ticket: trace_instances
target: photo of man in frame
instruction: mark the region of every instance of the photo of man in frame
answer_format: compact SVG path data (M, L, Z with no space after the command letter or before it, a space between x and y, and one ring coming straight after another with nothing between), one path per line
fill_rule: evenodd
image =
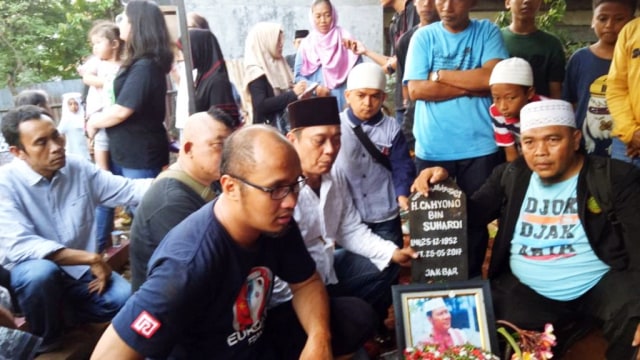
M408 299L410 330L411 339L407 339L407 345L414 346L421 344L437 344L442 350L454 346L469 343L475 346L485 348L482 343L475 295L462 295L453 297L419 297Z

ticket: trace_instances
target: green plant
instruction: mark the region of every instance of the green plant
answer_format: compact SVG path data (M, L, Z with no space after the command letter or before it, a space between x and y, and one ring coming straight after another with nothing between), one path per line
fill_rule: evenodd
M566 0L544 0L541 10L536 18L536 24L539 29L553 34L558 37L564 46L566 56L568 57L578 49L587 45L587 43L574 40L571 35L557 26L564 18L566 11ZM500 11L494 23L501 28L509 25L511 21L511 13L508 11Z
M542 30L554 33L558 30L555 25L563 19L566 12L566 0L543 0L543 6L536 18L537 27ZM500 11L495 21L496 24L501 28L509 25L511 21L511 13L508 11Z
M0 36L0 89L7 86L13 91L18 86L58 79L78 78L76 67L84 57L90 53L87 34L94 20L105 19L113 19L122 6L118 0L13 0L0 2Z
M543 332L524 330L507 321L502 320L498 320L497 323L504 326L499 327L497 332L503 336L514 353L509 357L507 352L506 357L512 360L545 360L550 359L554 356L551 348L556 345L556 338L553 333L554 327L550 324L546 324ZM511 329L515 333L510 333L505 326Z

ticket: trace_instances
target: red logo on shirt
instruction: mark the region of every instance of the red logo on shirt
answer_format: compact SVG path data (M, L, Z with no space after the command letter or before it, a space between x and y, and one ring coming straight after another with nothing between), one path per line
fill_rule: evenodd
M135 332L144 337L148 339L152 337L159 328L161 327L161 323L150 314L146 311L142 311L138 317L134 321L131 325L131 327Z

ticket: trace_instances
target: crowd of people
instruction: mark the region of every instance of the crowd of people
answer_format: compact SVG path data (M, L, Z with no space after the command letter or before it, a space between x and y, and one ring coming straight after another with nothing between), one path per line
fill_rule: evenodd
M507 0L512 23L500 30L494 23L469 17L478 0L383 0L381 5L395 10L388 36L392 50L387 56L372 51L338 23L338 8L328 0L314 0L309 10L310 31L296 31L296 56L284 57L284 31L277 21L253 24L245 42L243 83L231 83L223 53L205 17L189 13L189 55L182 43L172 44L161 9L149 0L131 0L116 22L98 21L89 34L94 57L79 69L89 94L66 93L58 126L42 91L25 91L2 119L2 135L13 160L0 170L0 326L12 327L12 313L23 313L42 353L59 348L66 328L85 322L111 322L94 350L93 359L192 358L294 359L367 358L362 345L376 336L389 336L383 322L392 303L390 287L398 282L399 271L419 255L403 241L400 210L408 210L412 191L428 196L430 186L452 177L468 198L468 278L479 278L489 243L487 223L500 219L485 277L490 280L495 316L532 331L554 324L559 357L588 324L602 327L609 359L640 359L640 249L634 237L640 235L640 119L638 82L639 20L634 20L635 0L594 0L592 25L598 42L574 52L567 63L561 41L535 26L542 0ZM131 282L112 270L101 255L109 243L115 206L126 207L133 218L130 250ZM421 340L445 347L467 341L463 332L452 328L448 303L439 297L431 302L424 317L430 335ZM169 77L178 86L177 127L180 131L177 160L170 165L165 102ZM393 112L385 109L387 77L397 75ZM193 90L188 88L186 68L193 68ZM251 105L244 113L241 98Z

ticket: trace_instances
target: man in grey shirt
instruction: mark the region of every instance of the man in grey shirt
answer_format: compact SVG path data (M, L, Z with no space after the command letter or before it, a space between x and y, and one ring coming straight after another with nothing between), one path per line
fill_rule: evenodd
M65 139L57 130L53 121L40 107L28 105L16 108L6 113L2 120L2 133L14 158L12 162L0 168L0 264L11 271L11 286L33 333L44 338L39 352L52 350L58 347L66 323L108 321L114 316L130 295L130 284L114 272L96 251L94 212L97 205L116 206L137 204L149 185L151 180L133 181L101 170L87 160L65 155Z

